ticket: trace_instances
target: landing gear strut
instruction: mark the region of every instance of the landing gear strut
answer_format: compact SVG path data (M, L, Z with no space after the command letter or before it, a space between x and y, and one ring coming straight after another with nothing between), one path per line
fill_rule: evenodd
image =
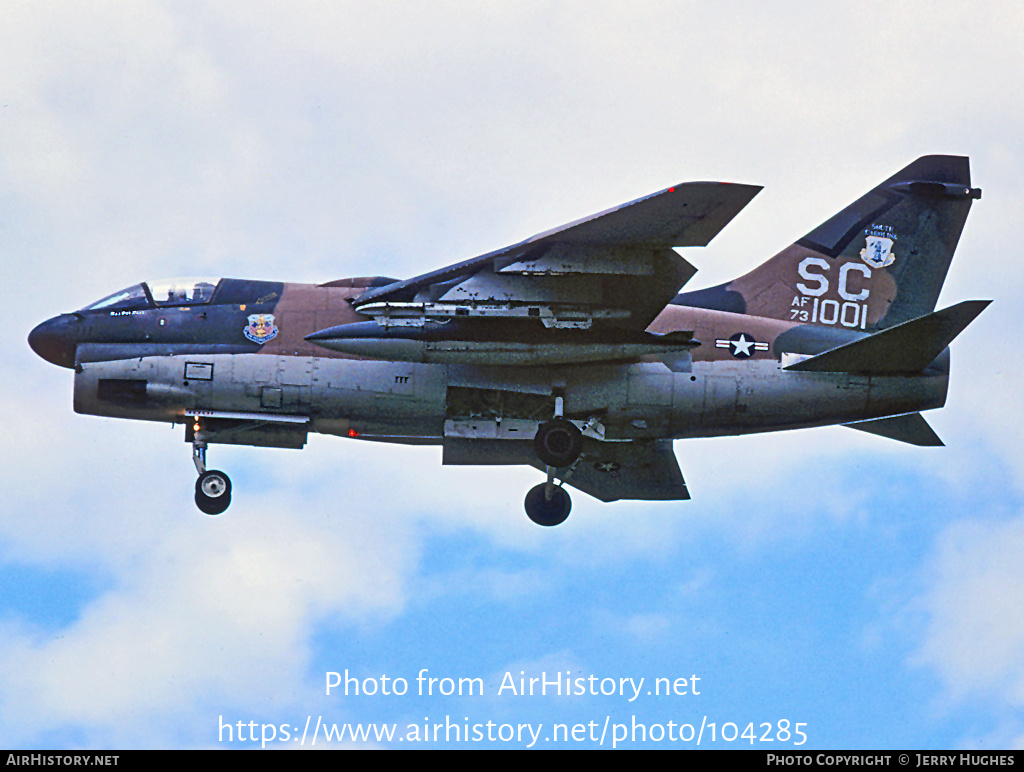
M583 445L582 434L575 424L564 418L564 398L556 389L554 418L539 426L533 442L536 454L546 465L554 467L564 467L572 465L580 455Z
M525 509L528 516L534 523L544 526L553 526L563 523L571 511L571 498L564 488L554 483L554 472L556 468L568 467L574 464L580 456L583 446L582 434L575 424L564 418L563 411L564 402L560 390L555 389L555 417L539 426L533 442L536 454L547 466L547 481L536 486L529 491L525 500Z
M227 509L231 501L231 482L226 473L218 470L206 470L206 441L201 438L197 422L192 441L193 447L193 460L199 475L195 487L195 502L200 511L208 515L219 515Z

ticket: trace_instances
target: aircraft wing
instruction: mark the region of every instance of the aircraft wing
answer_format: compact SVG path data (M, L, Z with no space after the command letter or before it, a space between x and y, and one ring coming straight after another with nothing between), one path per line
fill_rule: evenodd
M592 244L646 246L653 248L704 246L763 188L756 186L716 182L692 182L684 183L536 235L524 243L533 243L550 239Z
M520 243L416 277L369 290L354 300L355 309L373 317L384 326L421 326L428 321L444 321L453 316L540 316L546 326L588 328L594 321L642 331L697 270L673 251L673 247L704 246L762 189L757 186L711 182L684 183L537 235Z
M579 459L572 468L559 470L555 475L566 483L604 502L626 499L637 500L685 500L690 498L670 440L618 442L600 442L585 437L583 450ZM534 456L529 464L543 471L547 468Z

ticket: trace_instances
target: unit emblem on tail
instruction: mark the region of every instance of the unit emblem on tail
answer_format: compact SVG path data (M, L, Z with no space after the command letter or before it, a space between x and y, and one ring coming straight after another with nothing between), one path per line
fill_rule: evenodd
M865 231L866 237L866 248L860 251L860 256L865 263L876 268L882 268L891 265L895 260L896 256L892 249L896 236L891 227L874 225Z

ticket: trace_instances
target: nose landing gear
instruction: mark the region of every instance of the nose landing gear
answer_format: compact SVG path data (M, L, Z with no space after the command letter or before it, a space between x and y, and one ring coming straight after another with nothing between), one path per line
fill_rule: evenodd
M231 482L226 473L218 470L206 470L206 442L201 437L197 428L193 437L193 460L199 475L195 487L195 502L200 511L208 515L219 515L227 509L231 501Z
M197 479L195 489L195 501L198 508L207 515L217 515L223 513L231 503L231 481L225 473L217 470L211 470L204 473Z

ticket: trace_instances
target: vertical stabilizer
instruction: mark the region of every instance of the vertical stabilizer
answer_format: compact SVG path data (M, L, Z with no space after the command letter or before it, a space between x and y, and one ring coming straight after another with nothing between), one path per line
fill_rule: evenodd
M933 311L973 200L981 197L981 190L971 187L968 158L953 156L925 156L914 161L753 271L726 284L677 296L676 303L838 328L869 332L891 327Z

